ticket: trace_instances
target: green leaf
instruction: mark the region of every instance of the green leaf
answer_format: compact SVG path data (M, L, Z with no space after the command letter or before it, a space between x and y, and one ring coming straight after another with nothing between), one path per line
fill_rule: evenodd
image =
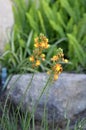
M33 34L33 31L31 31L28 37L28 39L26 43L24 55L24 59L29 51L29 56L31 53L31 52L29 48L30 47Z
M60 25L56 23L52 20L49 21L53 29L57 31L61 37L64 37L65 35L63 31L63 29Z
M63 19L61 14L59 13L61 12L57 12L57 17L60 25L61 24L65 29L66 27L66 26Z
M67 12L70 16L74 18L75 22L76 20L76 16L73 14L75 14L73 10L71 5L70 5L68 0L60 0L61 5Z
M46 34L46 31L43 19L42 15L40 11L38 11L38 15L40 23L42 29L44 34Z
M33 30L37 31L38 30L37 25L37 23L36 23L34 18L28 13L26 13L27 19L29 23Z
M57 45L61 43L62 42L67 40L67 38L63 38L57 41L52 45L50 47L48 50L46 57L47 60L51 60L50 59L54 52L58 53L56 52L57 50Z
M15 46L14 43L15 45L14 40L14 31L12 31L11 39L10 44L12 52L15 52Z
M85 59L84 60L85 56L84 52L81 46L78 42L76 38L72 35L71 34L67 34L69 42L69 44L73 47L73 51L71 55L73 55L75 58L76 56L83 67L84 63Z

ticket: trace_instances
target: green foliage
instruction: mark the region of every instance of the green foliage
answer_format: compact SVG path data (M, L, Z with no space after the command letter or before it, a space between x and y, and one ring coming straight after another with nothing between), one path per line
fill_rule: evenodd
M0 58L0 63L1 63L3 67L7 67L8 71L9 74L14 73L22 73L30 71L28 72L32 72L36 71L34 70L30 67L28 60L28 57L26 57L27 54L31 54L31 52L29 48L29 47L31 43L32 35L32 33L33 35L32 30L29 35L26 44L24 40L20 39L19 38L19 42L16 46L15 43L14 37L15 33L13 30L12 35L9 42L6 46L5 51L1 57Z
M31 30L33 30L33 37L32 39L40 33L42 33L47 36L50 41L50 44L54 45L55 42L62 38L67 38L67 40L56 46L58 47L60 46L64 51L66 58L67 58L73 63L66 68L69 70L82 72L86 70L86 30L85 32L86 28L86 0L79 1L79 0L72 1L70 0L26 0L13 0L13 7L14 21L15 23L13 29L16 32L14 38L15 43L16 47L15 49L19 47L20 46L22 46L23 50L27 50L25 48L25 43L26 43L28 39L28 35L30 34ZM33 49L33 42L32 42L29 47L29 49L27 55L29 55ZM17 58L16 61L17 63Z

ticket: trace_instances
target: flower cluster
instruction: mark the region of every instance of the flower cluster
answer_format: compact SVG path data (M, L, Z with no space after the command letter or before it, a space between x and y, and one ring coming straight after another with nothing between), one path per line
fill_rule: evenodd
M49 47L48 40L43 34L40 34L40 36L34 39L34 49L32 54L29 58L29 60L32 64L32 66L33 68L38 67L39 67L42 61L45 61L45 57L44 50L48 48Z
M29 58L29 60L31 64L32 68L38 68L43 61L45 61L46 55L45 57L45 53L44 53L47 48L49 48L50 45L48 43L48 39L42 34L40 34L40 36L34 39L34 49L32 54ZM53 80L57 80L60 73L62 72L63 68L61 64L63 62L67 63L69 61L66 59L64 59L64 56L63 51L61 48L57 49L56 53L55 54L55 56L54 54L50 61L51 63L51 65L49 69L48 67L48 72L46 73L50 74Z
M67 63L69 62L67 61L69 60L65 59L64 58L63 50L61 48L57 49L57 51L56 55L54 55L51 59L52 64L51 65L51 70L50 70L46 73L54 75L53 76L53 80L57 80L60 73L62 72L63 68L61 64L62 62Z
M36 48L42 49L40 50L47 49L49 47L48 40L43 34L40 34L40 36L36 38L35 38L34 42L36 43L34 45L35 47Z

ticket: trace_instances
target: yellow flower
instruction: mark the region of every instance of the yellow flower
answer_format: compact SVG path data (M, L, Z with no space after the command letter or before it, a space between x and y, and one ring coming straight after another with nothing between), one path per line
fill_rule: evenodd
M41 60L37 60L35 64L35 66L39 66L41 64L40 61Z
M45 59L45 54L41 54L40 56L44 62Z
M57 80L58 78L58 74L54 74L54 80Z
M64 54L62 53L58 53L58 57L61 58L65 57L64 56Z
M63 62L68 63L68 60L66 59L63 60L65 61Z
M45 56L45 54L41 54L41 57L44 58Z
M62 68L61 64L56 64L56 72L57 70L59 74L60 73L62 72Z
M39 48L39 43L35 43L34 46L34 47Z
M47 74L50 74L50 71L47 71Z
M40 43L40 47L43 49L47 49L49 46L49 44L43 41L41 42Z
M34 62L34 56L30 56L29 59L31 62Z
M37 43L39 38L38 37L34 39L34 42Z
M51 61L56 61L60 58L59 57L55 55L55 57L54 55L51 59Z
M61 64L55 64L57 65L53 66L52 70L56 73L60 74L62 72L62 68Z
M46 42L48 42L48 38L46 38Z
M45 49L49 48L50 46L47 42L45 45Z
M40 46L41 48L45 48L45 43L44 42L40 42Z

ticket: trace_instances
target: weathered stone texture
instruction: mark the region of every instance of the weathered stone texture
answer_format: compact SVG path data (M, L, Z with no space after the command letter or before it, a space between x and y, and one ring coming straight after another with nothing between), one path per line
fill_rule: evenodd
M54 119L54 122L62 122L63 119L64 121L64 116L66 112L67 118L69 118L72 120L76 117L82 116L84 118L86 115L86 76L85 74L68 74L64 73L60 75L59 79L54 83L50 85L47 88L45 92L40 99L40 101L39 98L41 93L44 88L45 85L48 78L49 77L45 74L37 73L34 77L31 84L30 84L31 76L32 76L31 74L23 75L20 78L19 75L17 75L13 76L8 86L8 91L6 92L9 92L10 100L14 103L18 105L21 101L21 99L23 100L22 109L24 110L28 110L31 112L35 106L35 105L39 99L39 101L38 104L35 114L35 118L40 121L42 119L44 111L44 107L46 103L46 106L47 116L49 122L52 122ZM29 83L30 85L28 88ZM16 82L16 83L13 82L17 81ZM25 92L25 97L24 95ZM19 79L17 78L19 77Z
M9 32L13 24L13 17L12 8L11 1L9 0L0 0L0 53L3 52L4 46L7 40L7 35Z

